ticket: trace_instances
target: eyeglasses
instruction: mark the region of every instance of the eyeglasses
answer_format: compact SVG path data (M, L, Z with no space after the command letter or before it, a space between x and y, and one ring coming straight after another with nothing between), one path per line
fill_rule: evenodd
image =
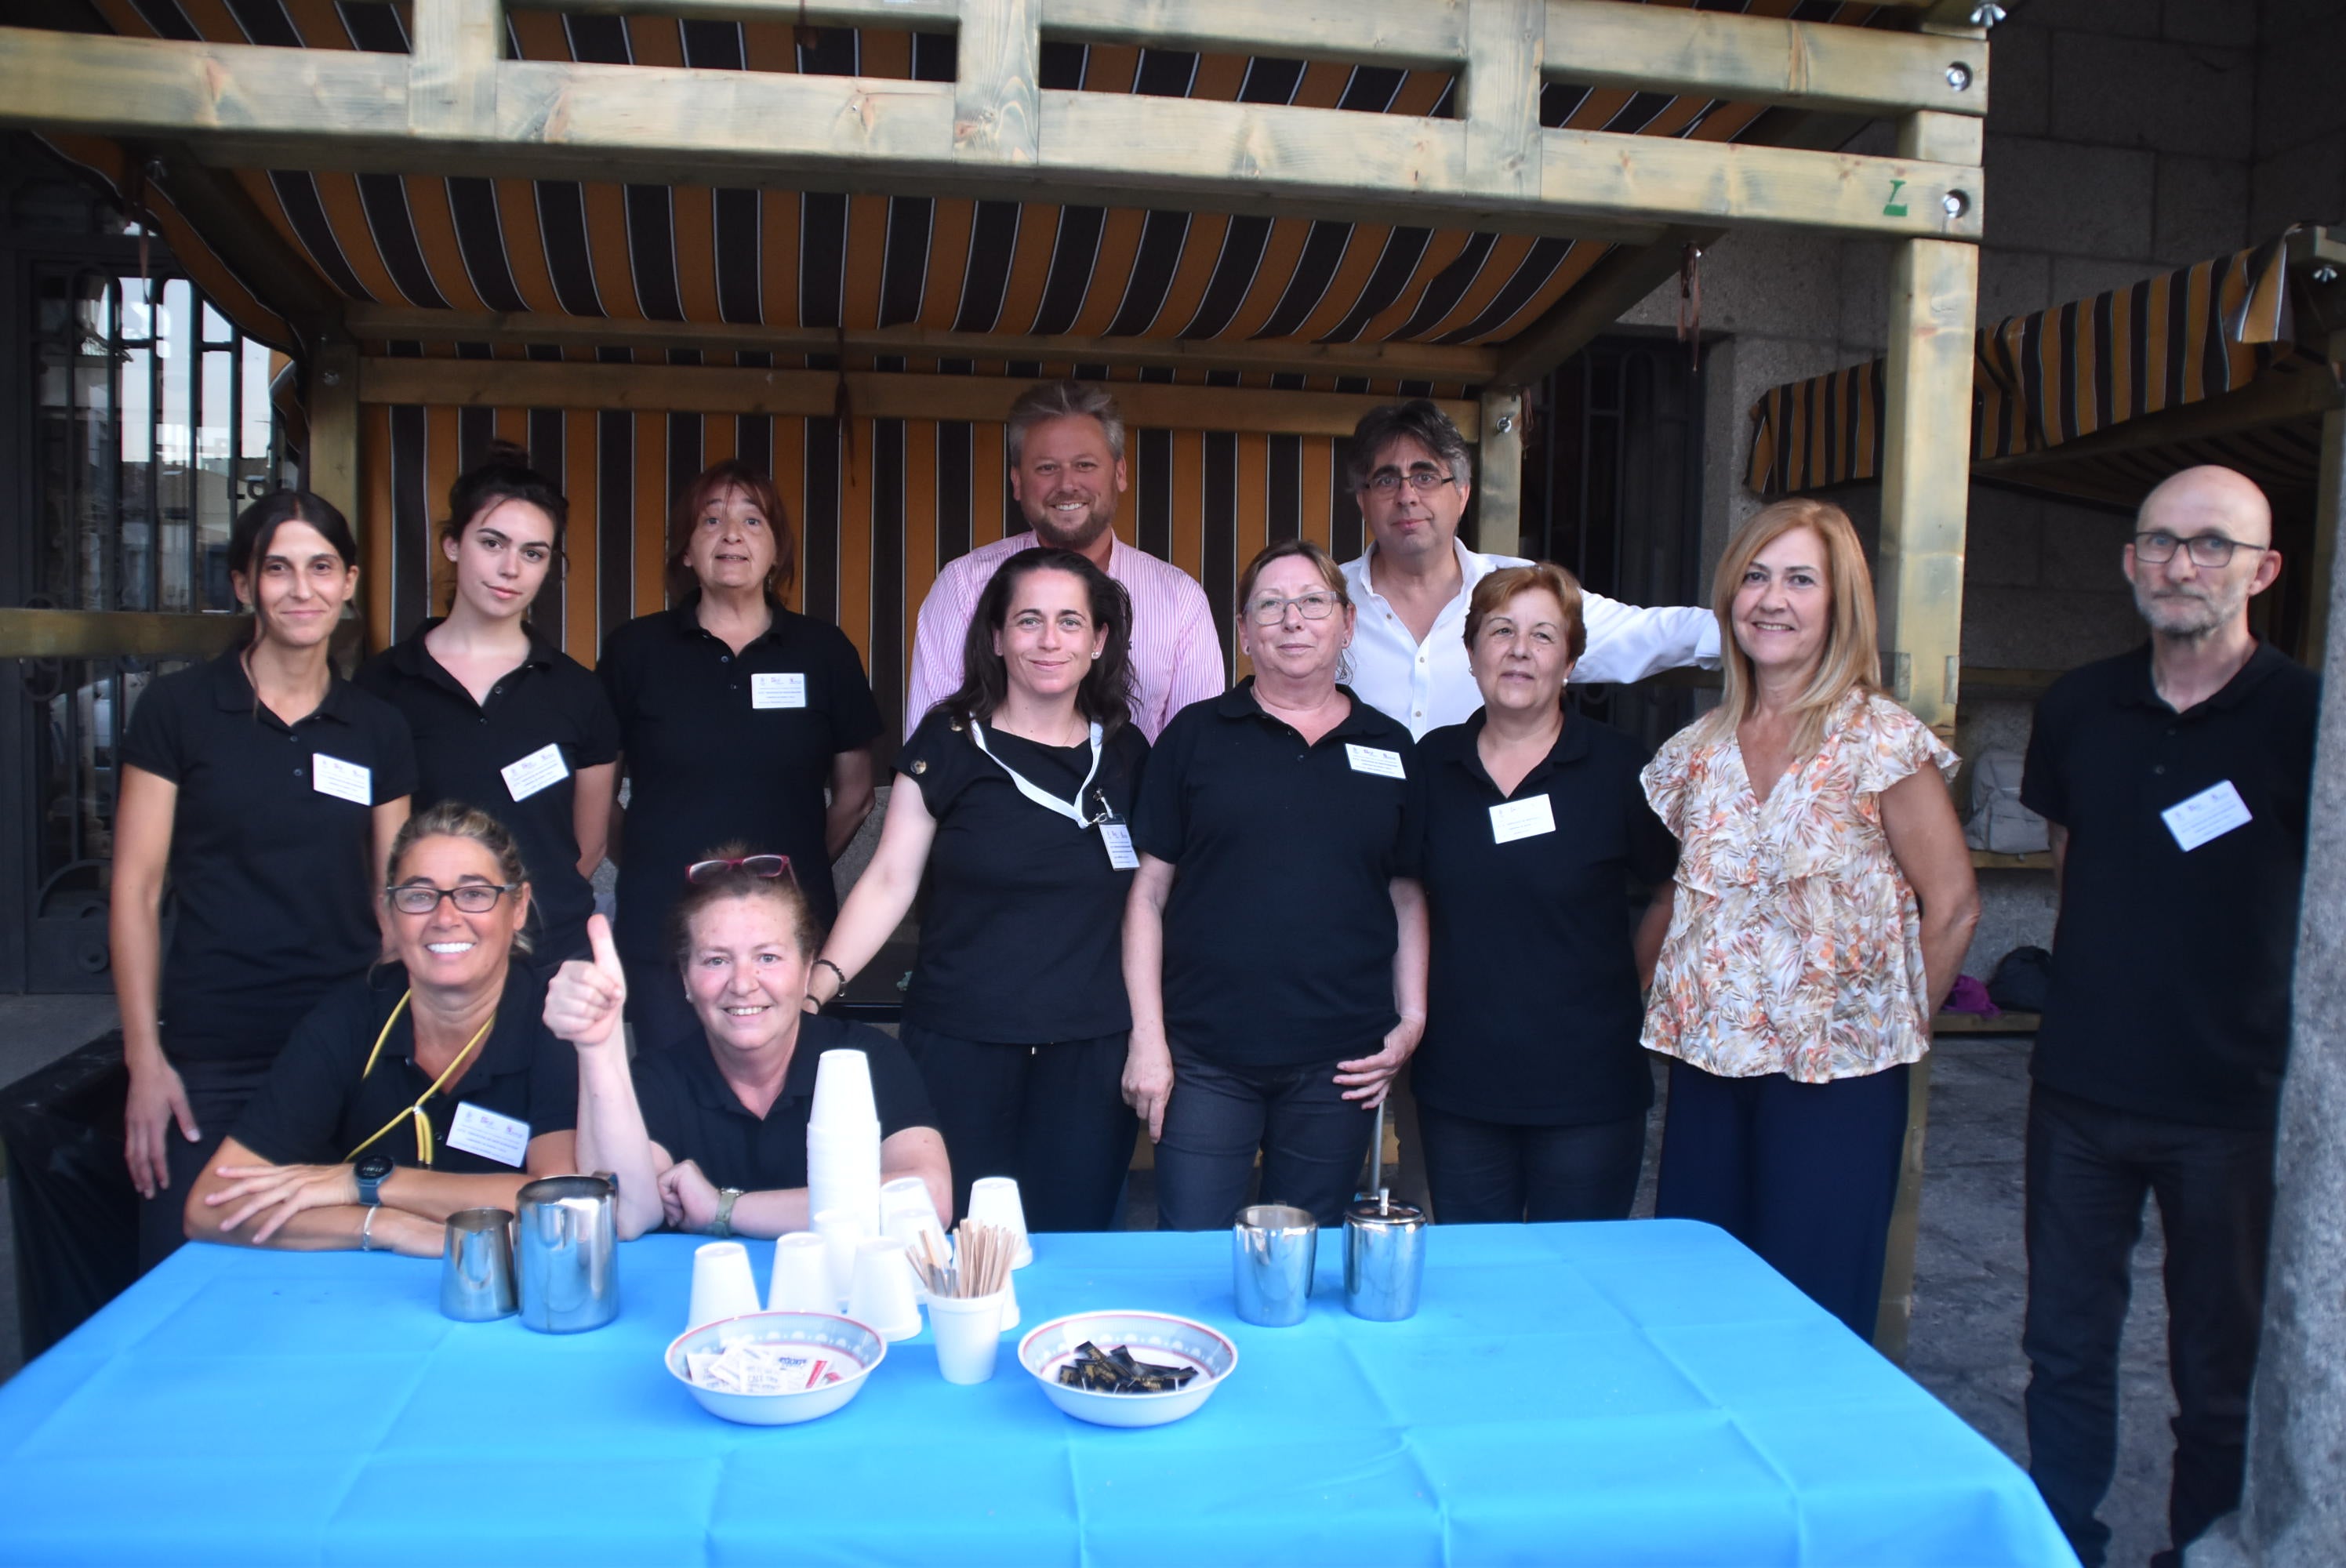
M1404 481L1420 494L1425 494L1454 482L1454 475L1436 472L1429 468L1413 469L1405 473L1394 469L1387 468L1373 473L1367 481L1367 487L1380 494L1390 495L1397 492Z
M1288 606L1294 606L1306 620L1324 620L1337 609L1339 601L1332 593L1314 592L1290 598L1266 596L1252 602L1249 606L1249 616L1254 626L1271 626L1282 624Z
M753 876L768 879L779 878L789 872L790 863L788 856L780 854L757 854L735 859L711 859L694 862L687 868L685 874L688 882L699 884L730 870L738 870Z
M2272 546L2259 546L2233 540L2220 535L2200 535L2185 539L2162 531L2137 533L2131 537L2137 559L2148 564L2163 564L2172 559L2178 547L2187 547L2192 563L2202 567L2219 568L2229 565L2236 550L2266 551Z
M518 884L464 883L452 889L442 889L427 883L408 883L387 888L384 894L396 911L408 915L431 915L444 897L462 913L484 914L494 909L502 896L517 891Z

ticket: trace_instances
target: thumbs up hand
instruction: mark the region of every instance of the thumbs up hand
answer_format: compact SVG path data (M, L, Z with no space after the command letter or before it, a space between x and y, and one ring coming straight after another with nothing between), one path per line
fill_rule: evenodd
M583 1049L599 1047L617 1039L627 987L607 921L600 913L590 916L586 926L592 951L591 960L571 960L563 964L547 986L543 1018L548 1032Z

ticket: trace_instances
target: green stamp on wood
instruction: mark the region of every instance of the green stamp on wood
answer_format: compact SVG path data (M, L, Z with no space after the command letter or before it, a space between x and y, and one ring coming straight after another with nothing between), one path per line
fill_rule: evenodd
M1900 191L1907 182L1904 178L1893 178L1888 199L1882 210L1884 217L1903 218L1908 216L1908 206L1898 199Z

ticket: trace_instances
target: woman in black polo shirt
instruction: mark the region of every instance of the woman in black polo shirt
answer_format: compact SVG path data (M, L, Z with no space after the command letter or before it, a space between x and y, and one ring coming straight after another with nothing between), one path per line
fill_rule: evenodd
M454 482L441 545L456 577L449 614L426 622L360 669L357 684L402 710L413 737L418 764L417 809L445 800L463 801L491 813L511 831L529 873L535 919L532 958L542 972L586 952L585 921L595 901L589 880L604 855L616 788L618 725L603 687L585 667L537 635L527 618L537 594L561 556L567 503L552 481L530 468L523 448L497 441L483 463Z
M1636 1195L1653 1084L1639 1043L1642 988L1667 926L1668 909L1647 901L1676 864L1676 841L1647 804L1639 779L1645 752L1626 734L1562 708L1563 688L1586 643L1579 585L1561 568L1544 563L1494 571L1475 585L1464 627L1470 665L1485 706L1466 722L1433 730L1418 743L1414 783L1421 866L1431 921L1427 1025L1410 1067L1434 1212L1446 1224L1627 1218Z
M589 920L594 961L566 963L549 985L544 1016L548 1029L577 1047L579 1160L618 1177L620 1236L628 1239L662 1226L716 1236L772 1237L809 1227L807 1133L821 1054L836 1048L866 1054L881 1130L882 1180L920 1176L941 1214L950 1200L953 1175L916 1070L900 1044L878 1030L806 1012L806 981L816 932L809 905L782 857L727 845L699 864L674 910L676 952L701 1037L628 1064L618 1026L629 977L601 917Z
M1241 643L1255 674L1224 697L1190 705L1173 719L1152 751L1135 835L1142 860L1126 911L1124 957L1133 1022L1126 1094L1158 1141L1156 1166L1159 1214L1171 1229L1227 1227L1243 1203L1260 1149L1262 1199L1303 1206L1330 1226L1353 1192L1371 1135L1370 1116L1423 1030L1427 925L1406 807L1412 744L1406 728L1355 697L1336 678L1355 616L1339 568L1315 544L1290 538L1259 553L1240 579Z
M671 518L668 575L673 608L637 618L609 635L598 669L619 718L629 807L611 837L620 872L615 937L629 977L629 1013L638 1053L656 1053L696 1035L695 1015L678 983L668 936L669 911L683 890L683 871L712 844L739 840L788 855L819 926L827 926L837 909L829 865L852 840L874 800L871 745L882 724L859 655L839 628L785 609L777 596L795 570L795 542L768 476L734 460L709 468L679 496Z
M306 1017L189 1196L184 1214L189 1235L203 1239L300 1250L393 1250L413 1257L439 1256L447 1216L475 1206L512 1208L525 1181L574 1171L575 1054L542 1028L542 983L525 960L529 890L513 839L494 818L446 802L415 815L399 833L384 900L394 962L385 962L332 993Z
M1124 589L1079 553L1037 546L1005 560L979 598L965 641L964 684L923 718L900 755L883 835L872 864L852 890L811 982L811 994L826 1003L880 950L928 883L901 1038L921 1069L954 1162L958 1213L975 1177L1005 1174L1017 1178L1030 1230L1111 1229L1134 1141L1134 1118L1120 1092L1131 1021L1120 964L1120 915L1137 862L1127 826L1148 746L1129 719L1129 601Z
M375 890L415 783L408 728L397 711L338 677L329 644L359 581L355 543L341 513L315 494L280 490L246 507L230 534L229 557L237 596L254 612L250 638L216 660L157 678L138 699L122 747L109 920L112 962L130 1081L125 1114L127 1164L141 1197L141 1266L149 1268L180 1243L183 1196L302 1017L329 990L362 970L382 950ZM178 916L168 960L160 950L160 907L168 872Z

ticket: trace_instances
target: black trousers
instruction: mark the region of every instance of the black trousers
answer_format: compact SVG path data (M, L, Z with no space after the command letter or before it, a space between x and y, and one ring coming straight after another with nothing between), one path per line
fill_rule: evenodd
M1016 1178L1029 1232L1100 1231L1114 1228L1136 1138L1136 1118L1122 1099L1121 1080L1127 1054L1127 1033L1035 1045L974 1042L950 1037L906 1022L900 1030L902 1042L922 1073L951 1160L956 1215L966 1214L972 1184L980 1176L1005 1175Z
M1904 1065L1821 1084L1800 1084L1781 1074L1728 1079L1672 1061L1656 1217L1701 1219L1726 1229L1868 1343L1875 1332L1890 1217L1893 1208L1907 1117L1908 1070Z
M1634 1203L1645 1145L1645 1115L1578 1125L1528 1125L1496 1123L1444 1113L1421 1101L1418 1107L1420 1134L1435 1218L1443 1224L1616 1220L1627 1218Z
M1292 1205L1311 1211L1321 1227L1335 1227L1357 1188L1373 1125L1373 1115L1357 1102L1346 1101L1334 1079L1341 1058L1280 1067L1231 1066L1211 1063L1175 1043L1172 1049L1176 1080L1156 1152L1157 1195L1161 1226L1171 1230L1206 1230L1229 1227L1246 1201L1259 1152L1261 1159L1260 1201Z
M185 1138L175 1119L165 1127L166 1164L170 1185L139 1202L139 1268L142 1275L178 1249L184 1240L184 1212L187 1196L273 1065L272 1060L220 1060L193 1058L170 1060L179 1074L200 1139L193 1144Z
M2130 1257L2140 1235L2146 1194L2157 1196L2164 1234L2169 1370L2178 1406L2169 1507L2172 1543L2185 1546L2238 1503L2241 1488L2249 1400L2259 1335L2273 1195L2273 1130L2198 1126L2120 1111L2038 1086L2032 1092L2026 1139L2026 1241L2030 1278L2023 1343L2033 1374L2025 1398L2033 1478L2086 1568L2103 1563L2110 1532L2094 1516L2114 1475L2117 1436L2117 1364L2131 1286Z

